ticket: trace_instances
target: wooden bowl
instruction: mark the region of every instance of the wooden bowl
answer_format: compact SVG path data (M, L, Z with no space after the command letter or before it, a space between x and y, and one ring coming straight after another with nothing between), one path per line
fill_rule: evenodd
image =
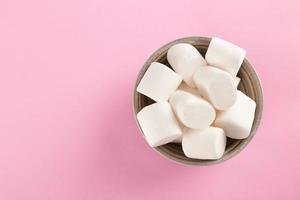
M241 79L238 89L242 91L256 102L256 107L255 116L252 127L251 132L248 138L239 140L235 139L227 138L226 149L224 155L220 159L216 160L207 160L195 159L189 158L185 156L182 150L181 144L170 143L154 148L158 152L165 157L182 164L191 165L210 165L220 163L227 160L236 155L243 149L244 149L251 140L255 134L260 122L262 114L263 106L263 95L261 86L260 81L257 75L249 61L245 58L239 71L238 75ZM138 85L144 74L152 62L156 61L165 64L171 68L167 60L167 52L170 47L178 43L188 43L192 45L198 49L198 50L204 57L211 39L206 37L189 37L185 38L182 38L169 43L160 48L152 54L150 58L146 61L139 74L135 85L134 92L134 107L135 119L137 113L144 107L155 102L147 97L137 92L136 89ZM136 121L141 132L143 133L137 120Z

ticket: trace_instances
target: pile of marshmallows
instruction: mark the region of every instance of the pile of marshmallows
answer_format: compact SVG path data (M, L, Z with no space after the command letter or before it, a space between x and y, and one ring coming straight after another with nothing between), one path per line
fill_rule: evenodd
M256 104L253 100L237 89L238 84L240 79L236 76L243 61L246 53L243 49L233 44L218 38L213 38L210 43L204 59L195 47L186 43L177 44L168 49L167 59L174 71L165 65L157 62L151 64L141 80L137 88L138 92L156 101L157 102L145 107L137 114L138 121L148 143L153 147L159 146L171 142L182 143L182 148L184 153L187 157L199 159L220 159L224 153L226 145L226 136L235 139L243 139L249 136L254 118L255 112Z

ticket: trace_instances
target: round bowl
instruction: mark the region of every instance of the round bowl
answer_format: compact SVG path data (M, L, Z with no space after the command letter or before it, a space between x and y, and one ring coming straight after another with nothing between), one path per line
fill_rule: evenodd
M250 135L245 139L235 139L227 138L226 149L224 155L220 159L214 160L209 160L195 159L189 158L185 156L182 150L181 144L170 143L154 148L158 152L165 157L172 160L182 164L191 165L199 165L197 166L210 165L220 163L225 161L231 158L236 155L244 149L253 138L260 123L263 107L263 95L261 86L260 81L255 71L249 61L245 58L239 71L238 75L241 79L238 89L245 93L248 96L256 102L256 107L255 116L252 127ZM178 39L163 46L153 53L150 57L145 63L139 73L135 86L134 91L134 97L133 101L135 118L137 113L144 107L155 102L147 97L137 92L136 89L138 85L144 74L152 62L158 62L162 63L166 65L172 69L169 64L166 57L168 49L172 46L178 43L188 43L192 45L198 49L198 50L204 57L210 42L211 38L205 37L188 37L186 38ZM141 133L143 133L137 120L136 121Z

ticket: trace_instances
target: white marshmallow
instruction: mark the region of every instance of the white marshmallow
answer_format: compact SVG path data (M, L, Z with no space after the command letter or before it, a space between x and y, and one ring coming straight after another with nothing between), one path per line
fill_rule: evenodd
M188 92L180 91L181 90L177 91L171 96L169 101L172 106L172 107L178 118L183 124L184 125L190 128L198 129L202 129L206 128L214 121L216 114L214 108L205 100Z
M178 144L182 142L182 134L180 137L175 139L176 140L171 141L174 143L178 143Z
M234 77L234 81L237 88L239 84L241 79L238 77Z
M195 73L194 77L194 81L198 89L200 94L206 99L211 102L214 107L219 110L223 110L227 109L235 103L237 90L235 85L234 80L229 73L214 67L206 66L201 68Z
M182 141L183 135L190 129L184 125L179 121L181 120L177 120L179 124L182 131L182 133L181 137L177 138L171 142L175 143L181 143Z
M202 98L199 93L199 92L196 88L192 88L188 86L185 82L182 82L177 89L177 91L181 90L182 91L190 93L194 95ZM189 128L184 125L179 121L181 120L178 120L179 123L183 134L189 130ZM176 143L181 143L182 141L182 137L184 136L181 136L181 137L174 140L173 142Z
M243 139L248 137L250 133L255 114L256 103L250 98L246 95L240 91L238 91L237 95L237 99L234 105L227 110L225 111L221 111L217 113L217 117L214 123L214 125L218 127L223 128L227 136L231 138L238 139Z
M188 86L185 82L182 82L177 89L178 90L184 91L190 93L194 95L202 97L201 96L199 92L196 88L192 88Z
M172 141L174 143L182 143L183 134L184 134L183 132L182 136Z
M208 127L207 129L201 130L190 129L187 133L183 135L182 144L183 151L186 156L190 158L201 159L217 159L221 158L224 153L226 145L226 136L223 130L224 129L213 127Z
M177 74L169 68L166 66L162 64L157 62L153 62L149 67L148 69L141 80L137 88L138 92L145 95L154 100L158 102L163 101L167 101L172 93L175 91L182 81L182 80L181 76Z
M195 88L195 86L193 82L193 75L197 69L201 67L202 66L206 65L206 61L205 60L195 47L189 44L185 43L180 43L173 46L168 50L167 57L169 63L176 72L182 76L184 81L191 87Z
M168 102L158 102L145 107L137 114L137 119L146 139L150 146L154 147L162 145L171 142L176 139L181 137L182 131L178 123L170 105Z
M216 37L213 37L211 41L208 48L205 58L208 64L219 68L228 72L234 77L236 76L242 63L244 59L246 54L245 50L229 42L228 42Z

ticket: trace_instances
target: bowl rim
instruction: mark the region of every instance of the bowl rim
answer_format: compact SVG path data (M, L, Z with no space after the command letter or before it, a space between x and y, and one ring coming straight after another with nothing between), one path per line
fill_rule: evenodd
M263 108L263 91L261 82L257 74L252 65L248 60L247 57L245 57L242 65L246 64L247 70L251 73L251 77L256 84L257 101L256 104L257 106L255 112L257 112L255 116L257 123L252 126L250 135L246 138L241 140L233 149L221 158L216 160L211 160L191 159L194 161L183 160L174 156L169 154L166 150L160 147L149 147L154 150L164 157L178 164L189 166L206 166L218 164L228 160L240 153L250 142L253 138L256 133L259 126L262 118ZM194 41L201 41L209 43L212 37L197 36L192 36L188 37L184 37L174 40L163 45L153 52L150 57L147 58L142 67L139 71L134 87L132 104L133 108L134 118L139 130L140 134L142 134L145 140L145 136L143 132L137 119L137 108L136 110L138 92L136 90L139 83L141 79L140 78L141 75L149 66L150 61L157 58L157 56L163 52L168 50L172 45L179 43L191 43Z

